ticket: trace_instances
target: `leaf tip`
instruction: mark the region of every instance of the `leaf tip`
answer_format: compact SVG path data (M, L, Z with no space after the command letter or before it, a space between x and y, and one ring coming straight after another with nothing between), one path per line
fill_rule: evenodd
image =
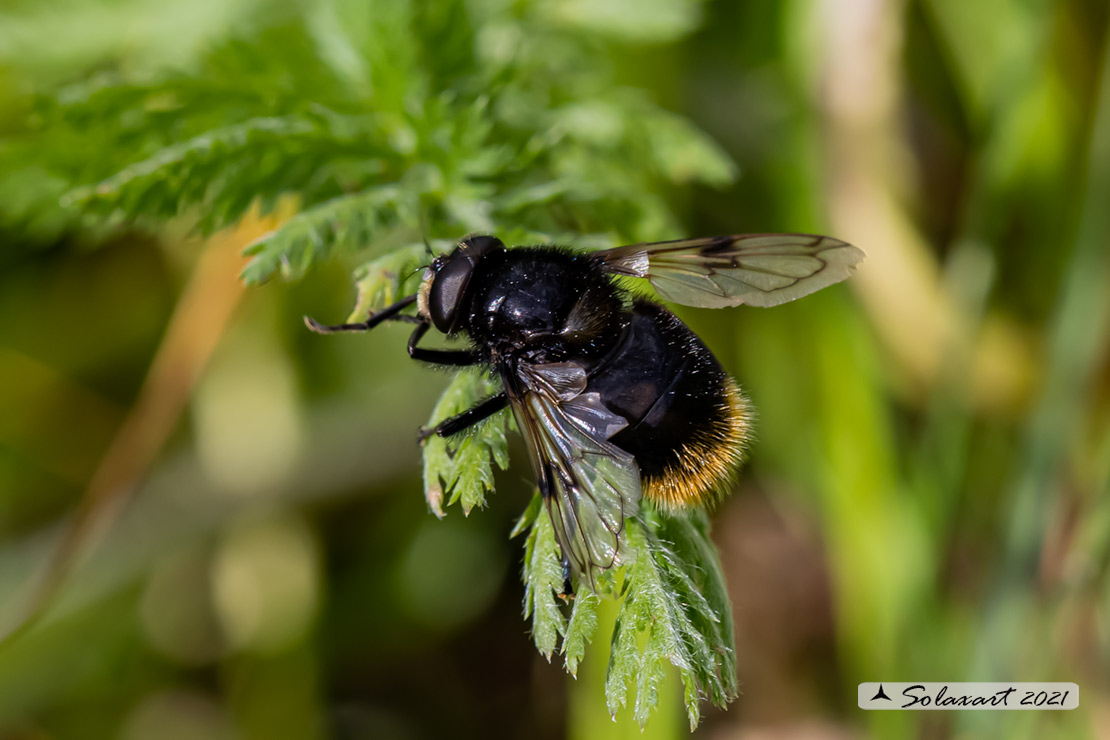
M268 241L277 233L276 230L271 230L249 242L242 250L241 254L245 256L252 256L257 254L262 251Z
M442 487L436 483L427 488L425 494L428 508L438 519L442 519L447 515L443 509L443 503L444 493Z

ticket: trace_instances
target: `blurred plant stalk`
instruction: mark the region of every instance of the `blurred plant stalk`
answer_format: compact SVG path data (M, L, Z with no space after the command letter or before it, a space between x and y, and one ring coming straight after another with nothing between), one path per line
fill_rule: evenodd
M997 53L1005 72L987 81L963 80L978 107L968 104L983 150L973 165L958 229L946 265L939 264L905 206L906 173L912 160L900 115L904 105L900 63L907 12L902 1L822 2L820 24L824 38L815 95L825 114L823 133L829 154L826 190L834 232L867 249L869 266L853 282L882 343L928 408L919 449L908 459L909 480L898 480L890 429L874 426L876 399L863 395L839 403L855 383L839 383L827 391L835 410L827 414L832 464L839 474L828 485L832 558L837 572L842 638L855 663L847 675L878 671L913 671L922 663L911 648L901 657L893 650L927 629L946 636L935 647L958 655L966 678L1058 677L1076 669L1046 630L1056 609L1049 602L1074 587L1053 563L1072 559L1073 576L1084 571L1094 589L1105 572L1106 552L1069 557L1077 543L1100 541L1100 535L1086 530L1105 526L1104 504L1069 497L1067 464L1080 448L1083 431L1094 422L1093 381L1105 360L1110 312L1105 289L1110 223L1105 204L1110 194L1110 50L1106 49L1090 115L1086 181L1076 190L1078 229L1064 250L1070 254L1042 356L1037 356L1013 323L987 310L998 250L988 246L1006 237L989 215L1012 207L1004 187L1023 135L1040 76L1058 74L1049 41L1056 17L1050 4L997 21L1031 45L1016 58ZM975 414L1024 420L1024 440L998 512L1003 542L990 584L969 633L965 614L935 598L940 558L956 533ZM952 47L961 47L960 11L948 0L931 0L923 6ZM848 328L827 354L838 379L861 373ZM957 734L1000 730L976 713L963 713L951 723ZM871 717L871 730L884 736L909 732L904 716ZM836 436L835 417L855 418L854 451ZM1004 718L1008 729L1050 726L1032 718ZM898 559L885 557L894 550L881 532L899 532ZM1087 514L1092 524L1075 533L1059 532ZM1071 722L1091 721L1077 714Z
M107 531L172 433L201 375L223 337L246 290L239 276L246 261L241 251L254 240L276 228L289 214L279 210L262 218L254 208L239 223L208 238L174 310L135 403L131 407L94 472L71 519L64 526L49 560L29 585L26 602L0 639L0 650L33 627L51 606L69 574Z
M1013 325L996 316L969 316L952 284L906 206L913 160L900 118L903 102L900 60L907 10L899 0L824 1L818 10L820 29L826 35L815 94L824 114L823 132L828 153L826 195L833 232L867 250L868 264L853 282L881 339L915 390L927 392L937 384L949 352L965 347L972 352L967 400L979 408L1012 410L1025 404L1033 377L1032 355ZM992 265L977 261L980 283L991 279ZM964 246L975 245L981 234L966 234ZM971 264L954 259L954 267Z

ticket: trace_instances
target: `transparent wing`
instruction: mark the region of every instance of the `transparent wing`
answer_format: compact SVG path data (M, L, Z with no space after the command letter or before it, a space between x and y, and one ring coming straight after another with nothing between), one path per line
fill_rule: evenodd
M751 234L713 237L624 246L595 253L606 270L616 274L647 278L662 298L681 304L715 308L745 304L762 307L776 306L847 279L865 256L863 251L845 242L826 236L802 234Z
M607 440L627 425L627 420L606 409L597 393L585 393L586 375L583 369L572 362L544 365L522 365L517 375L505 378L513 412L530 453L542 496L553 523L557 541L575 573L588 579L593 585L595 573L612 567L617 561L624 518L636 513L641 492L639 468L632 455Z

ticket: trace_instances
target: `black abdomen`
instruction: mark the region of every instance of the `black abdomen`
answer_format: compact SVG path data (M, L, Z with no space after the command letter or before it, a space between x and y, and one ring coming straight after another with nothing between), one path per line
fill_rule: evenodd
M630 425L611 438L612 442L634 455L640 466L646 496L674 509L712 495L725 483L739 462L747 429L746 405L731 379L701 340L673 314L657 304L641 300L634 303L629 324L619 345L591 374L587 391L597 391L608 408L626 418Z

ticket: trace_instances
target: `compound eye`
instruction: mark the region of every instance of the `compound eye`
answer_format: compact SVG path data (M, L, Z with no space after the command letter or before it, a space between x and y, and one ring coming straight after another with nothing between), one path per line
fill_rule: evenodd
M437 330L448 334L454 329L460 304L474 267L468 259L453 258L449 260L437 271L430 291L428 308L431 319Z

